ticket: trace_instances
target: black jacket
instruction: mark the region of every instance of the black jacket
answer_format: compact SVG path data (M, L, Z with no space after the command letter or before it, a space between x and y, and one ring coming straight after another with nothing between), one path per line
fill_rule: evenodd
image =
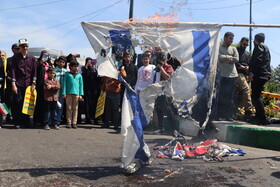
M127 66L126 64L122 65L119 69L121 69L124 65L124 68L127 74L127 77L124 78L127 83L133 88L135 87L137 80L138 69L137 66L131 63Z
M87 69L84 65L81 69L82 70L82 74L84 86L84 92L86 92L99 93L100 89L100 77L99 79L97 69L92 67Z
M270 64L271 58L269 50L267 46L263 43L258 43L260 44L256 45L253 51L253 54L250 63L249 70L254 76L256 78L267 80L269 80L271 76L271 69Z
M247 51L243 48L237 47L237 48L239 55L239 62L235 64L237 69L238 73L244 73L242 74L247 75L247 73L243 70L239 69L240 66L249 66L250 62L250 57L251 59L249 52Z

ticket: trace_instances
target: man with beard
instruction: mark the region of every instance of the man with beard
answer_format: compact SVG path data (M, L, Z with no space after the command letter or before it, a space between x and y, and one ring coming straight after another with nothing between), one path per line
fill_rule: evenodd
M249 68L250 59L250 55L248 51L246 51L246 47L247 47L249 42L249 38L245 37L242 37L237 48L237 50L239 54L239 60L240 61L235 64L238 72L238 76L236 82L237 91L241 94L241 100L239 103L239 107L244 107L245 109L245 119L250 119L252 116L252 104L250 92L250 86L248 82Z
M218 109L217 120L220 120L233 121L233 93L236 79L238 75L235 65L239 60L239 58L237 50L235 47L231 46L232 43L234 38L234 34L231 32L226 32L224 36L224 40L219 49L218 64L218 74L220 78L219 84L218 101Z
M265 83L270 80L271 76L271 69L270 64L271 58L270 53L268 48L264 43L265 37L264 33L259 33L255 35L254 44L255 45L250 63L249 70L249 79L253 81L251 82L252 94L252 102L256 110L256 118L253 122L257 123L259 125L268 125L269 123L265 115L264 105L262 100L261 97L261 92L263 91Z

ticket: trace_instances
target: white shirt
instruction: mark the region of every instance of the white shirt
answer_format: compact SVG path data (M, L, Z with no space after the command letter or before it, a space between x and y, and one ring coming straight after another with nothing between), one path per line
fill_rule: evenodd
M141 91L148 86L148 85L153 84L154 76L155 73L157 73L153 70L157 67L154 65L148 64L150 65L145 66L141 66L138 70L137 80L135 88L135 91Z

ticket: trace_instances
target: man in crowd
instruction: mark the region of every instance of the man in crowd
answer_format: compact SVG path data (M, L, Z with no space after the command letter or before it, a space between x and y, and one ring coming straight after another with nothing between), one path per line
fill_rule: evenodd
M250 86L248 82L249 68L250 59L250 55L248 51L246 51L246 47L247 47L249 42L249 38L245 37L242 37L237 48L237 50L239 54L239 60L240 61L235 64L238 72L238 76L236 82L237 90L241 95L241 101L237 104L239 104L239 107L244 107L245 109L245 118L249 120L252 116L252 104L250 92Z
M11 109L12 99L12 82L11 78L12 70L12 61L14 56L20 52L20 49L18 43L16 43L12 45L11 49L13 53L13 56L8 58L7 60L6 75L6 81L5 98L5 103L9 109L10 107ZM11 115L9 113L6 117L6 123L12 123Z
M220 45L218 59L218 73L220 77L218 99L218 112L217 116L218 120L234 121L233 120L233 95L235 83L236 79L238 75L235 64L239 61L239 56L236 48L230 45L233 43L234 35L232 32L226 32L224 36L224 40L222 44Z
M132 57L128 52L124 52L123 57L123 64L120 68L120 73L121 75L128 84L133 88L135 87L137 80L137 74L138 70L137 66L132 63Z
M32 91L34 91L36 84L36 66L37 66L36 62L35 57L28 53L28 49L29 45L27 39L24 38L19 40L19 42L20 52L13 57L12 64L12 90L13 94L12 113L14 121L15 128L19 129L19 128L24 126L28 127L32 127L31 123L30 122L29 116L22 113L22 109L25 93L25 91L28 86L32 86Z
M266 44L264 44L265 38L265 37L264 33L259 33L255 35L254 44L254 48L252 56L249 67L249 79L253 81L251 82L252 94L252 102L256 110L256 118L253 122L258 124L259 125L267 125L269 124L265 115L264 105L262 100L261 97L261 92L263 91L265 83L270 80L271 76L271 69L270 64L271 58L269 50Z
M121 86L121 82L118 80L113 78L107 77L102 77L102 84L101 91L106 92L106 97L104 111L104 123L102 126L102 128L108 128L111 126L110 125L114 126L115 131L116 130L119 130L120 120L121 116L119 110L120 112L120 106ZM110 124L110 119L112 123Z
M164 126L164 115L167 115L167 119L170 127L172 131L176 130L176 121L171 100L171 98L167 97L165 96L167 95L161 95L159 96L158 96L155 102L155 109L157 114L158 120L158 128L160 128L154 132L157 133L162 133L165 131ZM154 78L154 82L168 80L171 76L174 71L171 65L168 64L166 56L164 52L159 52L156 59L157 69L156 77Z

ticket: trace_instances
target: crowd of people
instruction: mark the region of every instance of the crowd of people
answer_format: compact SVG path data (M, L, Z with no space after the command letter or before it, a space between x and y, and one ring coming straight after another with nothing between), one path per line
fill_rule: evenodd
M13 56L7 59L5 51L1 51L0 72L3 79L1 82L1 102L6 104L12 112L6 116L5 123L14 124L15 129L41 127L47 130L53 128L58 130L63 122L66 124L66 128L72 128L76 129L78 124L82 122L81 112L85 114L85 124L99 124L104 128L114 127L118 131L120 124L120 116L122 98L124 91L124 85L121 81L108 77L99 77L95 59L87 57L83 66L79 64L75 54L70 54L67 56L61 56L52 63L51 57L46 50L42 51L38 59L28 53L29 42L24 38L12 45ZM163 80L168 79L173 71L172 66L167 63L166 55L159 48L153 52L147 51L141 55L141 59L138 65L142 63L139 69L135 64L135 60L132 54L127 52L123 52L117 55L115 64L124 80L138 93L150 84ZM26 88L31 85L31 92L36 88L37 95L34 115L31 121L30 116L22 113L22 109ZM96 107L98 98L102 92L106 92L106 96L104 113L100 118L95 118ZM0 128L3 124L3 116L1 115ZM158 121L163 129L163 119ZM81 74L77 72L80 68ZM172 58L172 62L176 61ZM158 109L159 112L163 112Z
M38 60L28 53L29 42L24 38L13 44L11 48L14 55L8 58L4 51L0 51L1 56L0 61L0 92L1 102L6 104L13 112L5 117L5 122L14 124L14 128L31 128L40 126L47 130L53 128L58 130L64 122L67 128L76 128L81 121L81 112L85 112L85 124L99 124L104 128L112 127L118 131L121 119L121 103L125 85L119 80L108 77L99 77L95 59L87 57L83 66L79 64L75 55L61 56L52 63L51 58L47 51L42 51ZM213 107L212 119L233 121L234 115L234 104L233 93L237 92L241 94L241 98L238 102L239 107L245 107L245 116L253 122L262 125L268 125L261 96L265 84L271 77L270 63L270 55L268 47L264 43L265 37L263 33L256 34L254 42L255 46L252 56L246 50L249 40L246 36L241 39L237 48L231 46L235 35L228 31L224 36L224 40L220 46L219 51L216 84L216 95ZM149 85L160 81L169 79L174 71L180 66L180 62L169 54L162 51L160 47L155 47L147 50L135 59L135 54L125 51L115 55L115 65L121 76L138 94ZM156 99L154 116L157 116L157 124L159 132L164 131L163 116L167 115L168 124L175 124L175 115L170 98L162 95ZM21 113L26 89L29 86L37 91L37 97L33 119L28 115ZM95 118L96 109L98 98L102 93L106 93L104 113L101 117ZM0 128L3 124L3 116L0 114ZM257 110L253 116L253 106ZM77 72L81 68L81 74ZM252 95L249 93L252 87ZM171 125L171 129L176 128Z

